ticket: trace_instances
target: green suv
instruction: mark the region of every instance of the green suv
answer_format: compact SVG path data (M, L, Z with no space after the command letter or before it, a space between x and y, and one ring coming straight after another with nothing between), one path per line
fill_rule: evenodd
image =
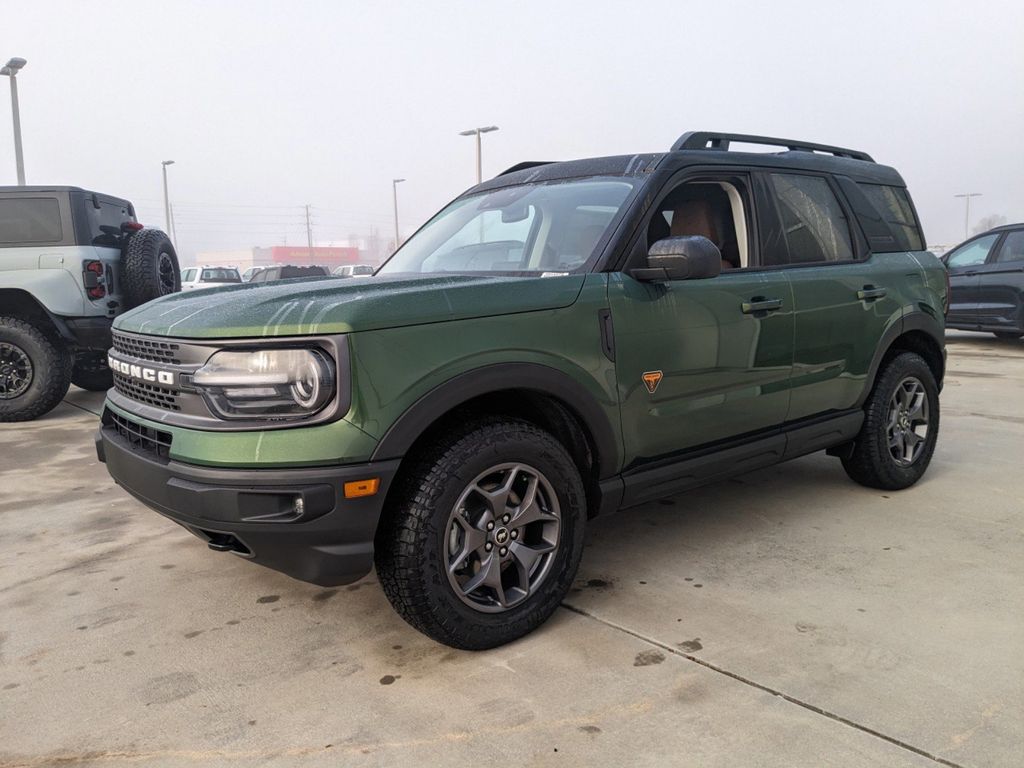
M926 249L915 211L900 174L861 152L799 141L701 132L684 134L667 153L518 165L464 193L429 221L369 279L323 277L216 288L165 297L116 318L109 362L115 384L106 401L96 448L115 480L129 492L210 545L315 584L336 586L362 578L374 565L387 598L408 623L440 642L468 650L497 646L535 629L554 611L574 581L588 519L822 449L839 458L853 480L873 488L904 489L923 476L936 446L944 357L945 269ZM739 143L774 146L778 152L737 151Z

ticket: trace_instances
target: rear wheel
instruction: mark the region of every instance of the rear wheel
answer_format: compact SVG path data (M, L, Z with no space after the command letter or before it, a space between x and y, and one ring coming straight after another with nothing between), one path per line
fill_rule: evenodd
M887 490L899 490L914 484L926 471L935 449L939 424L939 408L938 389L933 373L923 358L914 353L904 352L892 357L879 375L865 408L865 419L851 455L843 460L844 469L853 480L865 486Z
M113 386L112 374L107 364L107 357L105 353L89 351L79 354L74 363L71 379L72 384L82 389L90 391L106 391Z
M0 422L28 421L47 413L59 404L69 388L71 372L71 358L64 344L48 329L37 326L27 321L11 317L0 317Z
M1010 331L997 331L993 333L996 338L1008 340L1015 340L1024 337L1024 332Z
M475 423L459 434L434 444L407 472L390 503L376 540L376 566L383 590L397 612L415 628L442 643L461 649L486 649L509 642L532 631L553 613L570 587L580 560L586 511L585 496L579 472L563 446L548 433L525 421L496 419Z

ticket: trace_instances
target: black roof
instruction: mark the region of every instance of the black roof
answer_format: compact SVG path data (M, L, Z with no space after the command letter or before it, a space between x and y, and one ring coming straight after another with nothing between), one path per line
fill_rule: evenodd
M701 165L772 168L823 172L848 176L855 181L905 187L905 182L894 168L874 162L870 155L861 151L802 141L735 134L707 132L689 132L680 137L669 152L614 156L555 162L526 162L517 164L503 173L468 190L466 194L520 184L592 176L643 176L658 170L674 171L688 166ZM776 153L734 151L730 149L730 141L782 146L787 148Z
M0 194L20 194L59 193L70 192L85 195L95 195L100 199L109 203L131 205L129 201L123 198L94 191L75 186L55 185L27 185L23 186L0 186Z

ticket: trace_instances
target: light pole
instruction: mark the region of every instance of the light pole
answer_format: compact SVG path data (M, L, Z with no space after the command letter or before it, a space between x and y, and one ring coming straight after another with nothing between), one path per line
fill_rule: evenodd
M398 211L397 194L397 184L405 181L405 179L400 178L392 179L393 187L393 201L394 223L395 245L394 250L397 250L400 244Z
M478 184L482 182L481 138L480 134L499 130L498 126L489 126L485 127L480 127L460 132L459 135L464 136L471 136L475 135L476 139L476 158L477 180Z
M172 232L172 226L169 199L168 190L167 167L175 163L175 160L166 160L161 163L162 167L165 214L166 225L168 234Z
M954 197L965 199L965 241L969 236L969 222L970 198L975 197L982 196L982 193L963 193L954 195Z
M27 63L24 58L12 57L0 71L0 75L9 76L10 82L15 149L17 176L17 184L23 187L26 183L25 178L18 95L17 88L17 74Z

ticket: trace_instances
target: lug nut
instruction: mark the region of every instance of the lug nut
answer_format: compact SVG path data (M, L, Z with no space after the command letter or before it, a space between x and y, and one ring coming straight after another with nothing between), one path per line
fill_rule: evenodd
M494 545L490 542L485 543L485 550L489 552L490 551L492 550L493 546Z
M507 514L503 516L502 521L507 524L510 520L510 515Z
M495 525L493 521L487 523L486 528L489 532L490 531L494 529Z
M502 547L499 551L500 556L504 556L506 555L508 551L506 547Z
M513 539L517 539L518 537L518 530L512 530L510 535Z

